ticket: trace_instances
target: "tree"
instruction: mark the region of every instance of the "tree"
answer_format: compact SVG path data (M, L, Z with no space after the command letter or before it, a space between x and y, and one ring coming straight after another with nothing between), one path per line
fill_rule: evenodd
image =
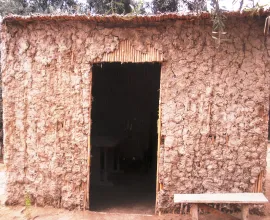
M27 6L27 1L23 0L0 0L0 15L4 16L10 13L15 14L25 14Z
M131 2L131 0L88 0L88 6L93 13L98 14L126 14L131 12L132 10L131 6L130 8Z
M0 15L6 15L10 13L15 14L25 15L31 13L52 13L56 11L63 12L67 12L74 13L76 8L78 4L76 0L0 0Z
M158 12L162 13L169 12L176 12L178 8L178 2L179 4L178 0L153 0L153 10L154 14L158 13Z
M37 12L42 13L51 13L55 11L63 12L67 12L70 10L75 9L75 8L77 4L76 0L32 0L28 1L28 6L29 10L33 13Z
M206 11L206 0L165 0L153 0L153 3L152 10L155 14L159 12L163 13L170 12L177 12L181 4L182 7L183 6L190 11L198 12L202 11Z
M182 0L183 3L187 5L187 7L190 11L194 11L198 13L200 11L206 11L207 7L206 6L206 0Z

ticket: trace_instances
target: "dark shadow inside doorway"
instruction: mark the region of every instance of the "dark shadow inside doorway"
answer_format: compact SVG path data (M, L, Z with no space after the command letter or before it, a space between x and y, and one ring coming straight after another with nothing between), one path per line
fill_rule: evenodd
M156 194L156 175L157 153L157 128L159 97L160 75L161 64L157 63L144 63L140 64L128 63L123 64L119 63L102 63L93 66L92 91L93 100L92 104L91 117L92 123L91 128L91 158L90 191L90 210L94 211L126 213L154 214Z

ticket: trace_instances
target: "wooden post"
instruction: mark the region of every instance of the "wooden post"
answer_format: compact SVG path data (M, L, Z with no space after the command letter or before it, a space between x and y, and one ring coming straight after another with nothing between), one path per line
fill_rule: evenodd
M156 197L155 212L157 213L158 196L158 192L159 192L161 187L159 181L158 174L159 176L159 164L160 150L161 134L161 104L159 103L158 115L157 128L158 141L157 146L158 144L157 149L157 162L156 179ZM161 215L161 213L159 210L159 215Z
M90 210L90 175L91 157L91 107L89 107L89 131L88 129L89 134L87 140L87 171L88 171L87 175L86 192L86 196L84 205L85 205L84 209L86 209ZM92 65L89 74L89 100L90 106L92 106Z
M89 209L90 207L90 202L89 198L90 190L90 172L91 158L90 147L91 143L90 138L90 133L88 136L88 139L87 158L88 156L87 161L88 172L87 177L87 182L86 186L87 184L86 195L86 200L85 207L86 205L85 209Z
M244 220L248 220L249 218L249 205L245 204L243 205L242 206L241 219Z
M199 219L198 204L192 204L190 211L192 219L193 220L198 220Z

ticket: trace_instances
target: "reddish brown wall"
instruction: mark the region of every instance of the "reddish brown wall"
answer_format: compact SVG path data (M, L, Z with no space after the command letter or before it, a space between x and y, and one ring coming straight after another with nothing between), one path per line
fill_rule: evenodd
M29 193L38 205L47 204L67 208L83 207L83 200L87 177L87 136L90 130L91 62L98 57L102 57L103 53L114 51L122 40L129 40L137 50L144 51L149 44L164 53L164 61L162 65L161 82L162 134L165 143L161 145L161 152L159 162L159 181L163 187L158 196L158 209L165 211L171 211L173 206L172 194L177 193L231 192L252 192L260 171L265 171L266 161L269 79L269 72L263 34L264 19L227 20L228 33L225 37L230 40L217 48L211 36L211 25L202 21L195 24L178 21L144 27L113 27L107 28L100 25L69 21L55 22L35 22L28 24L7 23L3 28L2 66L3 82L3 95L5 160L8 172L8 204L23 203L25 192Z

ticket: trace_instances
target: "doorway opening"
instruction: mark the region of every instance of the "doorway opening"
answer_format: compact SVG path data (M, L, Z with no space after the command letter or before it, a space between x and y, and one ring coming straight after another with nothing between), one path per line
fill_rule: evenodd
M126 213L154 214L155 210L156 192L157 147L158 143L157 125L159 100L160 76L161 67L160 63L102 63L93 65L92 78L92 103L91 118L92 122L91 129L91 153L90 186L90 211Z

